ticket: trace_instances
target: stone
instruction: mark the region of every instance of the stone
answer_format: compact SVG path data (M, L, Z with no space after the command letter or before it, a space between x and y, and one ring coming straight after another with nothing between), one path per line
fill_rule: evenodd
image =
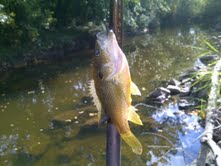
M194 103L191 103L185 99L181 99L178 103L179 109L186 110L195 105Z
M209 92L210 88L208 87L204 88L199 90L200 86L199 88L193 88L195 89L191 91L191 95L194 97L203 99L207 99L208 97Z
M181 91L179 87L174 85L169 85L168 84L167 89L169 89L171 93L171 95L175 95L180 94Z
M186 78L182 80L181 83L184 84L188 82L191 82L193 80L190 78Z
M212 55L206 55L199 58L199 59L203 64L207 65L211 63L220 59L218 54L214 54Z
M174 79L172 79L168 82L168 86L169 85L179 86L181 83L181 82L173 78Z
M171 91L163 87L160 87L156 89L150 93L149 97L154 98L156 98L162 95L168 96L171 92L169 92Z
M183 73L179 76L178 80L182 82L183 79L184 81L184 79L192 77L196 72L196 70L192 69L189 70Z
M154 99L154 101L161 102L159 103L164 103L168 98L170 96L166 96L165 94L163 94L159 96Z
M190 91L192 83L190 82L185 83L181 88L180 95L180 96L184 97L182 96L188 96L190 93Z
M160 87L156 89L151 93L150 93L149 97L152 98L152 101L157 102L163 103L169 98L171 93L169 89L168 91L168 89L163 87Z
M89 27L92 27L93 25L93 21L92 23L91 21L87 23Z
M202 63L200 59L197 59L194 64L194 69L196 70L200 70L205 69L208 67L203 63Z

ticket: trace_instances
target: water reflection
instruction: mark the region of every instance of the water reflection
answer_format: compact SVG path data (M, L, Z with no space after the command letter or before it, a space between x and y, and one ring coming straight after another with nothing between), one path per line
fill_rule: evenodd
M191 114L187 114L184 112L179 110L178 105L177 103L170 103L165 107L164 107L159 111L157 111L152 115L155 120L159 123L164 124L162 123L170 124L167 128L170 128L166 130L171 130L170 125L173 125L172 129L176 132L178 140L176 147L177 151L178 152L172 155L173 156L169 155L171 159L172 160L168 160L168 165L172 165L176 163L181 163L181 165L185 165L189 164L195 160L198 154L200 147L200 140L193 141L203 132L203 129L198 122L198 116ZM186 162L181 162L184 161Z
M3 156L11 154L16 154L17 149L18 151L17 145L17 141L19 138L18 134L14 134L16 135L8 135L10 136L2 135L0 138L0 156Z
M12 73L8 79L0 83L0 161L1 165L8 165L21 166L19 165L37 166L48 165L48 166L89 165L105 165L105 126L97 128L96 109L92 104L87 91L88 83L91 78L90 58L84 58L86 54L92 54L83 52L79 57L72 60L57 64L34 67L27 70L25 69ZM131 71L133 81L138 85L142 91L142 97L136 97L132 99L136 103L144 101L145 96L156 87L160 85L166 80L178 75L183 71L193 65L195 56L202 50L192 48L193 42L195 47L201 47L197 39L201 36L207 36L206 32L201 31L198 29L179 30L175 29L166 31L152 35L146 35L129 38L125 40L124 50L127 56ZM177 110L175 105L170 105L166 108L162 108L163 112L158 112L153 115L157 122L153 122L152 116L153 110L144 109L139 107L142 120L145 122L142 128L131 127L144 147L144 153L140 156L136 156L132 153L130 148L123 143L122 148L122 161L123 165L147 165L152 164L157 161L159 165L181 165L192 161L199 148L199 144L195 142L193 147L190 140L196 137L202 130L194 122L194 117L183 114ZM143 133L158 130L164 137L168 137L178 149L169 152L165 155L171 146L165 139L152 135ZM155 149L147 148L151 145L170 146L166 149L159 148ZM165 115L164 114L167 109L167 121L161 121ZM174 109L180 116L174 116ZM172 129L166 122L172 123ZM193 158L188 158L190 153ZM163 156L162 160L158 159ZM181 128L177 127L178 124Z

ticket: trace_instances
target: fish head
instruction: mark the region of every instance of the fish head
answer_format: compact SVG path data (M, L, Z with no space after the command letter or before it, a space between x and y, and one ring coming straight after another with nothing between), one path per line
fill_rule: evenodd
M124 57L125 56L121 49L120 48L117 42L116 37L113 31L111 30L106 33L107 32L101 32L96 35L97 39L96 41L95 54L94 67L98 77L99 77L99 79L107 80L111 80L112 79L121 71Z

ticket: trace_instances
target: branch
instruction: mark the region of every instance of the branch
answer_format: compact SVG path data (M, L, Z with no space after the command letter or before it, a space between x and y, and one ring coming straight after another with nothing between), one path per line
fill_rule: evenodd
M143 103L139 103L135 105L135 107L142 106L149 108L153 108L154 109L159 110L159 108L149 105Z
M146 134L153 135L160 137L164 139L169 143L170 143L173 148L177 147L172 143L173 142L169 140L169 139L162 135L154 133L148 132L143 132L142 135Z
M219 72L221 69L221 61L220 59L216 65L215 65L211 78L211 90L209 94L207 109L206 116L206 122L205 131L201 140L202 145L197 161L197 166L200 166L205 165L207 157L207 155L209 151L208 147L210 147L216 157L216 161L218 166L221 166L220 158L221 152L220 154L220 149L213 140L213 132L214 128L215 128L213 119L212 118L213 113L217 108L217 101L219 90ZM218 152L217 150L218 148Z
M208 146L209 145L213 152L214 153L217 166L221 166L221 150L219 146L212 140L211 139L207 141Z

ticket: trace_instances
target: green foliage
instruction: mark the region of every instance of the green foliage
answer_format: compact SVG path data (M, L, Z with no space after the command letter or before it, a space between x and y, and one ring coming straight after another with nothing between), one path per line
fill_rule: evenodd
M105 0L94 0L92 1L88 0L84 0L86 1L81 1L80 5L81 11L81 15L79 16L82 16L84 21L91 21L106 22L110 12L109 11L109 1Z
M109 6L110 0L71 0L73 1L55 0L48 1L42 0L0 0L0 43L1 47L10 47L17 48L28 47L32 48L34 46L41 45L43 37L41 34L60 31L64 32L69 29L73 29L80 25L87 25L88 22L92 22L98 25L101 24L108 25L109 19ZM211 18L221 19L221 1L215 0L137 0L124 0L124 31L131 32L137 32L150 29L155 29L166 22L176 24L172 21L185 23L189 21L201 18L208 18L207 21Z
M143 30L149 26L150 24L154 25L154 27L159 25L159 18L164 15L168 14L171 10L171 9L168 3L164 0L154 0L156 1L150 0L129 0L125 2L125 7L124 12L125 10L124 18L125 16L124 23L125 21L126 30L130 31L131 32Z
M23 45L24 44L31 43L36 41L39 35L39 30L42 29L48 29L52 23L56 20L53 19L53 12L40 6L41 5L41 1L35 0L30 1L14 0L3 0L0 5L4 8L1 10L1 14L3 18L7 18L5 20L1 18L0 27L1 42L4 42L5 45L9 45L19 47Z
M171 5L172 12L170 13L173 17L174 21L181 23L187 23L187 21L190 22L194 20L198 20L203 17L202 16L204 12L206 7L210 1L208 0L173 0L175 1L171 0L169 2L170 7Z
M181 3L179 3L177 14L178 16L183 17L187 17L191 16L192 17L199 13L201 5L201 0L189 1L190 0L186 1L181 1Z
M211 67L212 66L214 67L218 62L218 60L214 60L209 64L207 69L201 70L196 71L192 78L195 79L194 83L192 84L192 88L193 88L195 93L198 92L206 90L208 96L209 94L209 92L212 86L211 78L213 73L213 71ZM206 50L204 51L207 51L201 54L202 55L211 55L218 54L220 57L220 51L217 49L209 42L205 40L202 41L204 42L202 42ZM200 110L199 115L200 117L205 118L206 102L205 100L201 99L196 99L201 103L199 103L200 105L195 108L198 108ZM219 79L219 93L221 93L220 88L221 79L220 81ZM219 74L220 76L220 73ZM207 100L207 97L206 98Z
M202 99L195 99L198 100L199 104L199 106L194 107L197 109L199 109L198 116L203 119L205 119L206 115L206 113L207 103L206 105L207 101Z
M209 22L213 21L213 22L217 23L221 21L221 1L219 0L210 0L207 4L204 11L203 16L206 19L203 21Z
M13 18L15 15L13 12L9 13L7 13L6 14L4 5L0 4L0 24L3 25L12 24L14 20Z
M213 52L217 53L219 52L215 47L211 45L208 41L204 40L204 43L212 50L210 51L215 51Z

